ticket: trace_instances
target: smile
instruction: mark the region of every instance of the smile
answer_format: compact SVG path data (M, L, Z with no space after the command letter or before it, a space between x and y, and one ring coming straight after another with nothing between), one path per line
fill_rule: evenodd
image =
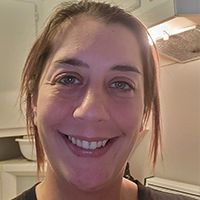
M118 140L119 136L114 137L110 138L88 138L83 138L77 137L70 135L65 134L59 131L59 132L62 136L65 142L65 143L71 151L74 154L79 157L93 157L93 158L102 156L108 152L110 148L114 145L115 141Z
M95 149L104 147L109 140L109 139L102 140L96 141L91 141L81 140L72 136L67 136L68 138L71 142L73 144L81 148L88 150L95 150Z

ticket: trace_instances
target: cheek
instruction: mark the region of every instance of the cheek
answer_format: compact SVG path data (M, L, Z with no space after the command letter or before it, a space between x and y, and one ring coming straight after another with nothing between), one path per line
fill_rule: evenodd
M143 114L143 104L141 100L136 100L138 101L133 101L127 102L121 106L122 105L117 105L115 109L113 109L113 116L115 116L115 120L118 126L124 134L135 135L132 133L136 133L140 131Z
M54 127L55 127L64 120L66 120L67 117L71 111L72 105L72 103L70 99L66 100L68 99L59 98L56 94L49 94L47 91L45 92L44 93L42 89L38 97L37 106L37 121L38 121L37 125L39 125L43 128L49 128L54 129Z

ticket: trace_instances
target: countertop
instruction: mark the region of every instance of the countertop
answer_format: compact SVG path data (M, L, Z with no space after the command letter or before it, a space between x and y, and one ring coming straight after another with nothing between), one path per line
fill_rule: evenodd
M0 161L0 172L6 172L16 174L21 173L19 174L24 173L28 174L26 173L36 174L37 172L37 163L33 161L29 161L25 159L21 158L17 159L15 159L3 161Z

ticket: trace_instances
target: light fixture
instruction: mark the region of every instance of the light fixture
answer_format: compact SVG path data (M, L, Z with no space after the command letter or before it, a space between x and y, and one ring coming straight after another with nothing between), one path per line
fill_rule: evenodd
M167 40L171 37L170 36L174 35L187 31L191 30L196 28L197 24L196 23L192 21L187 18L183 17L177 17L160 24L159 24L148 29L150 34L153 39L154 43L155 42L160 39Z

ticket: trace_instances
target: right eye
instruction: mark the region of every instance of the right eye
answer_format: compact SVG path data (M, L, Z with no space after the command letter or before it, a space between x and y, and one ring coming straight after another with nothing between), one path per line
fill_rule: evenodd
M57 78L55 82L66 86L71 87L76 85L80 85L81 83L80 77L79 79L77 76L69 74L64 74L66 75L61 75Z

